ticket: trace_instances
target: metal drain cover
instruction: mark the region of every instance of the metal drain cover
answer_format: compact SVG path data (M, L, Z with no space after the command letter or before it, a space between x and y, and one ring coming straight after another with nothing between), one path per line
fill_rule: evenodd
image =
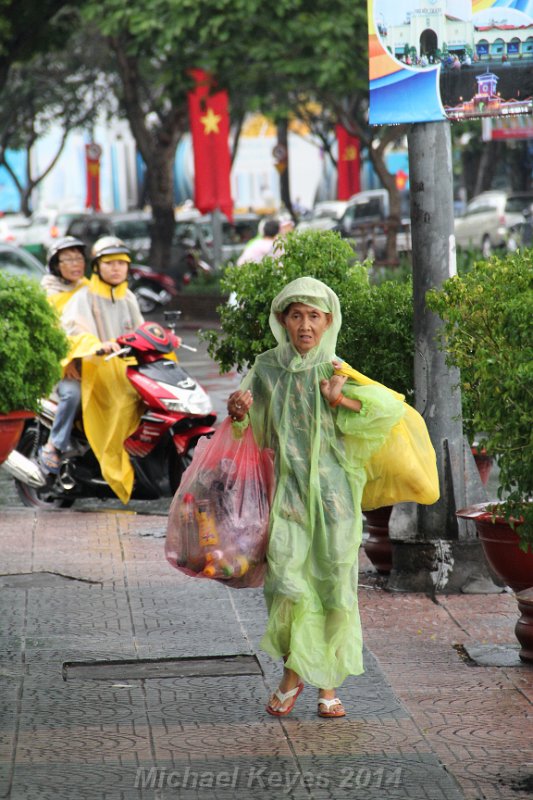
M94 680L129 680L190 677L262 675L261 667L256 657L251 655L192 657L148 660L129 660L78 662L65 662L62 669L63 679Z

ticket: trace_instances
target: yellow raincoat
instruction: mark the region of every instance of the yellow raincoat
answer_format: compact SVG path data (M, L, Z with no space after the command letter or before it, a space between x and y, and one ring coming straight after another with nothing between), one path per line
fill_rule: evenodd
M41 281L41 286L44 290L51 305L55 308L60 316L65 306L78 290L89 284L89 280L83 276L78 282L67 283L56 276L51 274L46 274Z
M128 503L133 488L134 472L128 455L124 449L123 442L138 427L143 407L140 398L126 377L126 361L117 357L106 362L103 357L94 355L103 342L132 331L143 321L136 299L125 282L116 287L105 284L95 272L91 278L88 286L77 292L65 306L62 315L62 323L71 341L71 349L63 365L76 358L82 358L82 407L84 430L93 451L99 462L103 477L123 503Z
M365 465L367 480L363 493L362 502L363 511L404 502L416 502L429 505L435 503L439 498L439 483L435 453L424 420L414 408L404 403L404 415L392 429L384 444L369 460ZM404 396L374 381L353 369L347 363L343 363L335 370L335 374L348 376L348 381L344 393L350 397L350 381L360 386L378 386L385 390L398 400L404 401ZM352 451L358 445L347 436L346 443L346 451L349 458Z

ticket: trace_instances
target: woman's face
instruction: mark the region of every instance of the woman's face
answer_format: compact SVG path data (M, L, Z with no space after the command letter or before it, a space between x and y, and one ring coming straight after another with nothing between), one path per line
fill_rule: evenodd
M301 355L305 354L318 345L325 331L331 324L331 314L323 312L316 308L302 303L292 303L282 315L282 323L286 329L292 344Z
M105 262L100 260L99 267L99 274L103 281L115 287L127 279L128 273L129 262L122 260L119 254L115 260Z
M77 282L83 277L85 268L85 259L81 251L77 248L64 248L58 254L58 262L60 274L65 281L69 282Z

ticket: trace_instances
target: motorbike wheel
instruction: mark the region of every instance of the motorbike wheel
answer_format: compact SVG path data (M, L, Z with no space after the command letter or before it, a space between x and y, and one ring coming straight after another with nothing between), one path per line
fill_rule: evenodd
M73 504L75 499L65 498L59 498L51 493L47 487L39 488L31 487L16 479L15 484L18 495L23 504L28 507L39 508L70 508ZM29 459L35 459L39 445L37 432L29 428L23 435L16 449Z
M138 283L132 290L138 302L141 313L144 315L150 314L155 311L158 305L156 302L148 298L140 291L143 287L143 283Z

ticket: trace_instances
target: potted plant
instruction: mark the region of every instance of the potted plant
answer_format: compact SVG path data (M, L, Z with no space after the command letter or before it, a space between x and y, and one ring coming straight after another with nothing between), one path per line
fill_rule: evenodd
M25 419L32 416L38 410L40 399L48 394L60 377L61 372L60 361L68 352L68 340L58 324L57 316L38 284L29 279L10 276L0 273L0 410L0 464L16 446L23 429Z
M448 363L460 369L462 388L466 390L468 400L466 405L470 428L481 432L478 445L494 456L499 466L499 486L496 499L487 504L458 511L459 516L474 520L489 563L511 588L519 591L533 586L533 441L531 424L533 405L533 344L531 336L531 320L533 316L533 250L524 250L499 258L477 262L469 273L461 277L455 276L444 283L443 287L428 294L426 303L444 320L444 341Z

